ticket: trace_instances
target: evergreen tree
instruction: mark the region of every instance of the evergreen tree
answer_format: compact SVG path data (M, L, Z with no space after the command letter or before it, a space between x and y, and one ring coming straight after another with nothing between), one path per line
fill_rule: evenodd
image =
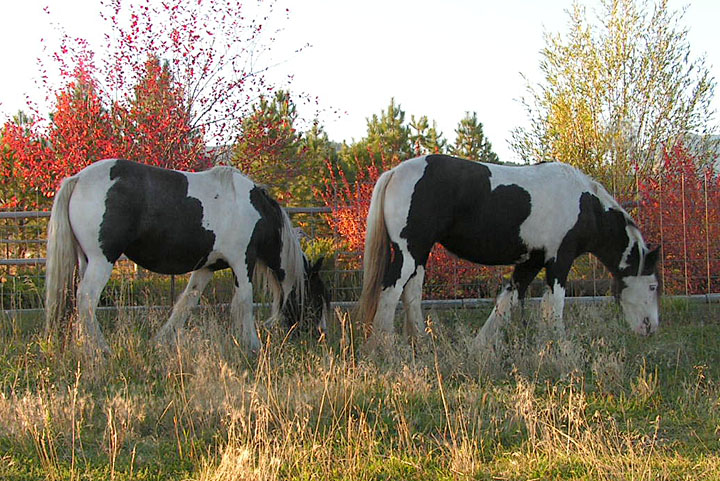
M269 100L263 95L257 104L253 106L252 111L241 123L241 132L233 151L232 163L255 181L267 185L271 192L282 201L287 201L291 196L291 184L294 178L300 175L299 146L300 138L294 126L297 116L296 108L290 97L290 93L280 90Z
M413 150L413 154L417 156L425 154L431 154L442 153L446 150L447 143L440 132L438 131L434 120L431 127L427 116L422 116L416 119L413 114L411 117L410 127L412 132L410 138Z
M499 163L498 157L492 150L492 146L485 136L482 124L478 121L476 113L467 112L465 116L459 123L455 131L457 136L454 145L451 150L453 155L460 157L478 161L492 163Z
M291 187L294 203L298 205L310 205L314 203L316 191L323 183L327 165L336 166L338 159L338 146L329 140L327 133L316 119L311 129L305 133L299 141L298 147L301 163L301 173L295 180Z
M381 153L390 157L396 157L402 160L411 156L412 152L410 140L410 129L405 123L405 113L400 106L396 104L393 97L386 111L382 111L380 117L374 114L367 122L367 143L371 150L377 153Z
M337 148L328 138L327 134L316 119L310 130L302 134L297 128L298 115L296 106L288 92L278 91L272 99L262 98L253 108L251 115L243 120L240 135L233 151L232 163L255 181L266 185L276 198L287 205L310 205L314 203L315 189L321 184L327 161L333 165L337 164Z

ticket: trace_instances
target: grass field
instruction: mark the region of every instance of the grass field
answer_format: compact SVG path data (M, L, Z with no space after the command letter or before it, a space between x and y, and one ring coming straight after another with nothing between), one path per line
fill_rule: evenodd
M493 353L473 353L467 348L487 312L476 310L431 312L431 337L413 349L401 341L382 352L364 352L360 331L351 327L347 315L340 315L323 344L301 336L286 340L280 332L264 332L266 347L256 358L246 358L212 313L194 318L178 346L157 348L148 339L164 318L160 315L123 315L103 322L115 354L110 358L94 362L83 358L74 348L60 349L56 342L43 339L38 319L2 320L0 339L0 480L98 480L386 480L478 479L483 480L611 480L720 479L720 306L665 301L660 332L647 340L634 336L622 323L616 306L566 306L567 339L547 339L532 309L506 331L504 343Z

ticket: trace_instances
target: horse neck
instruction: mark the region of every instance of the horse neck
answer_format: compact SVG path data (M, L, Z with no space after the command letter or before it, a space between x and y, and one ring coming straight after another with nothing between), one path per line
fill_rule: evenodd
M638 273L644 252L643 242L633 222L622 209L611 208L601 214L591 247L590 252L596 256L615 277Z

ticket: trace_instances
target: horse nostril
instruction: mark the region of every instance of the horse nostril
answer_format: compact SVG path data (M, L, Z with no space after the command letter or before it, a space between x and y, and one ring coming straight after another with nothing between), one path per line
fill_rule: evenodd
M643 324L645 328L646 334L646 335L650 334L651 330L651 326L650 319L647 317L646 316L643 320Z

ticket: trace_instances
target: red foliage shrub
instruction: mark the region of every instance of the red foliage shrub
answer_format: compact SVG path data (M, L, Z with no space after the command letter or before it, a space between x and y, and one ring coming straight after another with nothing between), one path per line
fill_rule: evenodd
M662 275L666 292L676 294L716 292L720 286L718 274L720 266L720 196L717 173L708 167L700 167L695 156L681 143L663 151L662 170L657 174L642 179L639 186L640 198L638 220L647 243L662 244L663 262Z

